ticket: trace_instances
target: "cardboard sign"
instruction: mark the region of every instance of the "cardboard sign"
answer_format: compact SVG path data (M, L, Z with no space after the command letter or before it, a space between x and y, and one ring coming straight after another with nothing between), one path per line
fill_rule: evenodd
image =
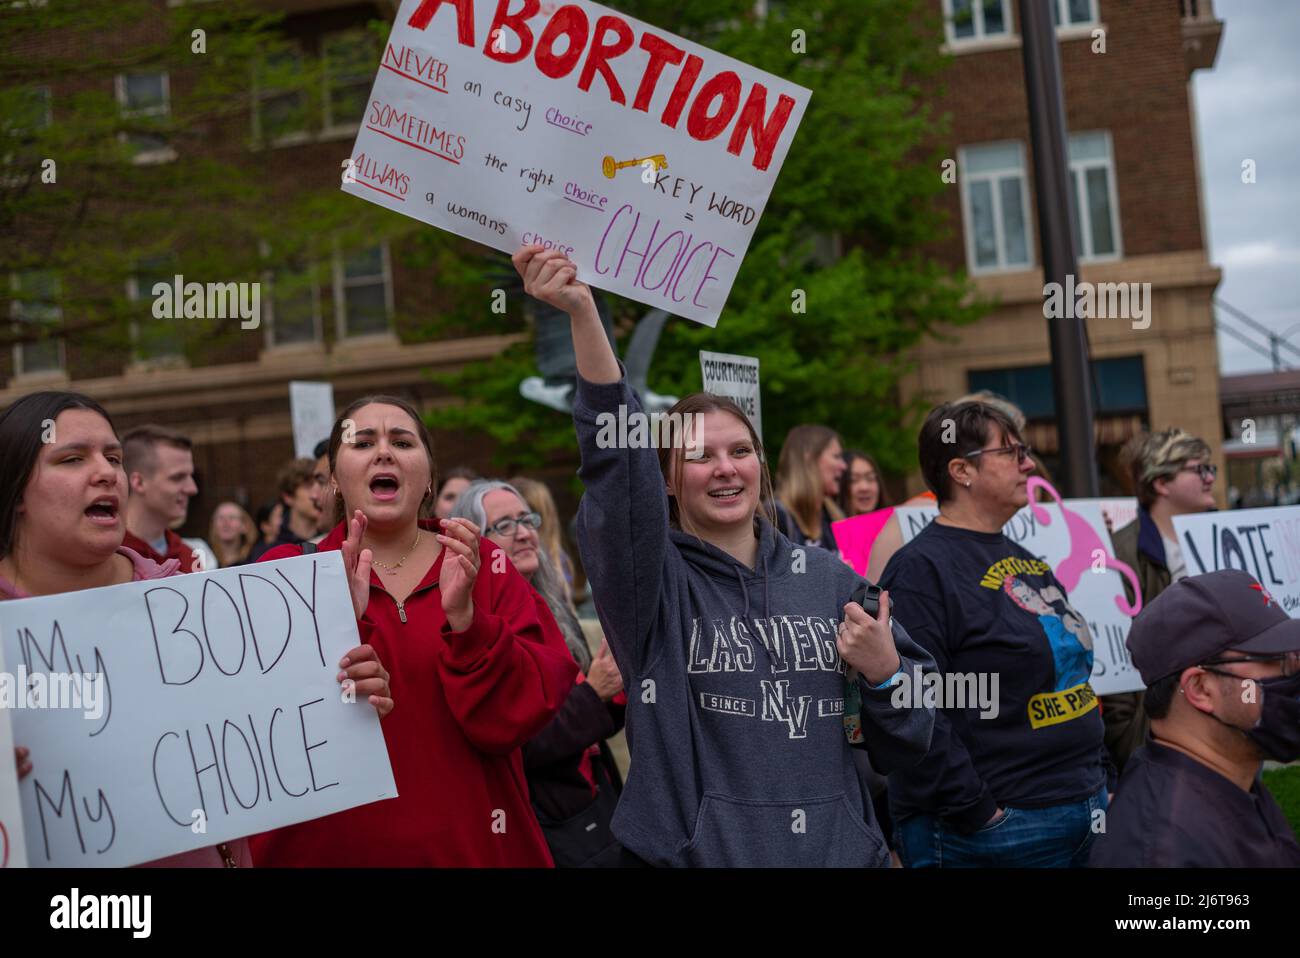
M811 94L808 90L589 0L542 6L537 0L402 0L342 182L345 192L508 253L533 242L562 252L577 264L579 280L710 326L715 326Z
M762 439L759 360L755 357L700 351L703 385L703 391L732 399L744 410L760 439Z
M291 381L289 385L291 413L296 458L309 458L315 460L314 449L317 444L330 436L335 420L333 385L327 382Z
M27 864L21 810L21 804L14 753L14 744L11 728L9 709L0 705L0 868L22 867ZM8 675L5 669L2 643L0 643L0 676Z
M1091 635L1094 662L1090 685L1098 695L1142 689L1144 685L1128 654L1126 643L1131 617L1119 607L1126 602L1120 574L1111 567L1112 548L1100 505L1086 500L1065 500L1063 504L1029 505L1020 510L1003 528L1004 535L1050 565L1066 591L1070 604L1085 618ZM904 544L908 542L938 515L938 507L899 507L893 510L899 520ZM1085 523L1090 532L1080 528L1079 522Z
M1300 617L1300 506L1226 511L1174 516L1173 523L1189 576L1230 568L1243 570L1251 574L1269 595L1292 617Z
M23 699L10 713L15 741L31 750L34 770L20 785L28 862L35 866L127 866L213 845L397 795L378 716L363 695L350 702L336 680L339 658L359 641L340 552L328 552L278 561L0 603L4 658L16 672Z

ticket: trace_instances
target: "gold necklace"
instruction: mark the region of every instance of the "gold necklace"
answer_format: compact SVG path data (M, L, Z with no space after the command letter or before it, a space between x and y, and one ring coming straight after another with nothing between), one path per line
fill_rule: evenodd
M397 571L415 549L420 541L421 531L417 527L417 533L414 541L408 552L404 555L395 563L391 565L376 559L372 559L372 564L381 568L389 575L398 575Z

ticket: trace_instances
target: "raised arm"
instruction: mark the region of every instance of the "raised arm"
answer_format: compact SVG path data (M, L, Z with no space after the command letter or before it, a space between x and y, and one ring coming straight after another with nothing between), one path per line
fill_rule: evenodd
M580 477L585 489L577 517L578 544L598 612L617 663L629 680L640 674L653 657L653 624L658 611L669 540L668 507L665 486L655 449L645 445L633 449L616 427L644 415L639 399L629 387L597 316L590 288L576 281L574 266L562 256L535 246L522 248L513 258L530 295L570 313L578 375L573 414L581 455Z

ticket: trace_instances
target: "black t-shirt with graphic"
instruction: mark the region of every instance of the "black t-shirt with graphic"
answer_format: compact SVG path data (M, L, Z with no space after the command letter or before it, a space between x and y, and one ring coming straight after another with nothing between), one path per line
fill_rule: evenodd
M945 680L930 751L920 766L890 775L891 806L899 817L922 812L941 816L964 828L976 829L993 816L998 806L1043 807L1087 798L1105 783L1108 769L1103 756L1103 725L1089 678L1093 662L1092 639L1084 619L1072 606L1048 564L1002 535L954 528L934 521L892 557L879 584L890 593L893 615L919 644L932 653ZM970 700L976 687L988 692L984 706Z

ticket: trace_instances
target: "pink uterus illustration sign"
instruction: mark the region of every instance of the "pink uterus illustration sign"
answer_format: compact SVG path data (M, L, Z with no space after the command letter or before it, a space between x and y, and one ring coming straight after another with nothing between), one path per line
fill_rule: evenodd
M1055 488L1047 481L1037 476L1029 476L1027 483L1029 505L1035 520L1045 527L1052 523L1051 513L1035 500L1038 487L1044 489L1060 509L1070 540L1070 552L1052 571L1068 593L1073 591L1084 575L1090 573L1100 561L1106 569L1114 570L1124 576L1132 587L1136 602L1130 604L1122 588L1114 598L1115 605L1124 614L1130 617L1136 616L1142 607L1141 592L1136 574L1133 569L1113 556L1103 544L1097 532L1085 518L1069 508Z

